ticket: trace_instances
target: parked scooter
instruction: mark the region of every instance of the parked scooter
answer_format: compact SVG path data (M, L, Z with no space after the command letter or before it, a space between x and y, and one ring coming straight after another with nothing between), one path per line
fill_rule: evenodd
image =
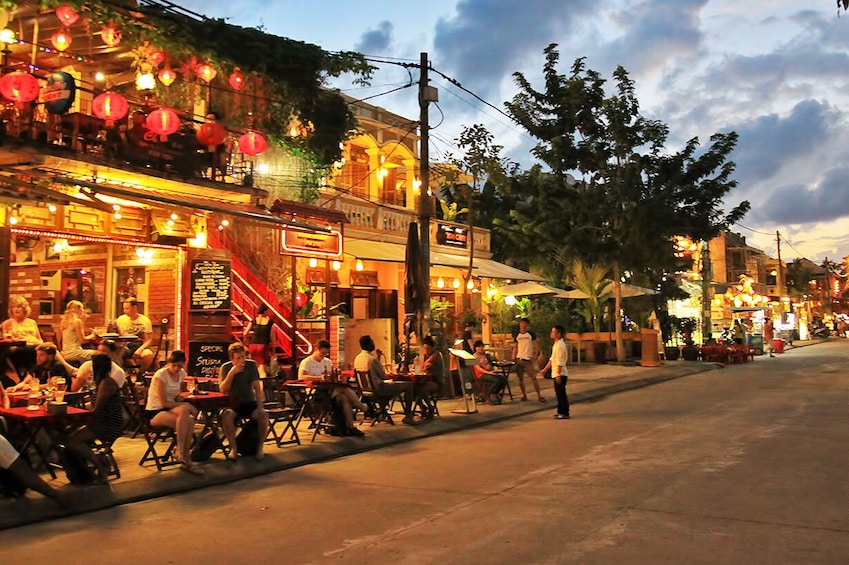
M822 339L828 338L831 334L830 330L822 321L812 324L811 331L812 337Z

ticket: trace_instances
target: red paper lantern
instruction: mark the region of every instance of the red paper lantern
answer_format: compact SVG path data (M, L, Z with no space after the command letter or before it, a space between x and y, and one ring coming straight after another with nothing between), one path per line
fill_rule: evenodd
M119 44L121 40L122 36L121 31L116 28L114 23L110 23L102 29L101 33L101 37L104 43L109 47L113 47Z
M266 138L261 133L254 131L249 131L241 136L239 139L239 145L241 152L247 155L252 156L258 155L265 151L267 144Z
M166 55L163 51L154 49L150 53L148 56L148 62L155 66L159 66L165 59Z
M4 75L0 79L0 93L7 99L16 102L29 102L34 100L38 97L40 88L37 79L30 74L22 71L17 71Z
M308 298L305 293L299 292L295 296L295 304L297 308L302 308L308 303Z
M51 38L51 42L58 51L63 52L69 48L72 42L72 38L70 34L65 30L61 29L52 34Z
M229 84L234 90L239 91L243 88L245 82L244 80L244 76L237 67L230 76L229 79Z
M180 126L180 121L176 112L169 108L162 108L153 111L147 116L146 121L147 128L152 132L163 137L176 132Z
M62 5L56 8L56 16L61 23L66 26L70 26L74 24L79 18L79 13L75 10L68 4Z
M112 92L106 92L97 96L93 101L92 109L94 113L98 118L111 122L121 119L127 115L128 111L128 103L126 99L119 94Z
M196 137L199 143L210 148L213 148L223 143L227 136L227 130L216 121L210 121L202 124L196 133Z

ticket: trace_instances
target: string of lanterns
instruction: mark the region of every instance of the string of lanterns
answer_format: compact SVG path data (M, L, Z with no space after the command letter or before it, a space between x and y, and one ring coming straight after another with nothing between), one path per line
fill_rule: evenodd
M154 75L153 71L166 61L166 54L161 50L144 45L145 53L136 78L136 85L141 91L154 89L157 78L165 87L169 87L179 77L168 63ZM7 100L20 104L36 101L43 90L38 79L29 72L16 71L0 76L0 93ZM129 104L123 96L110 90L96 96L92 104L92 110L95 116L105 121L109 127L129 113ZM69 3L56 7L55 16L62 27L51 36L51 42L58 56L67 56L64 52L72 45L72 37L68 29L80 20L80 14ZM162 140L180 129L180 119L176 111L170 108L158 108L150 113L144 121L148 129ZM199 143L212 150L226 141L228 134L227 130L215 120L208 120L196 130L196 137ZM259 155L267 149L268 143L264 135L252 127L238 137L239 151L250 156ZM218 70L206 61L195 64L193 59L191 65L196 77L208 86L218 76ZM107 47L114 47L121 43L122 33L114 22L110 22L101 29L100 38ZM233 91L238 92L245 86L245 76L237 66L229 75L228 82ZM4 39L5 44L26 42L16 40L11 30L3 30L11 32L11 36ZM92 61L77 56L79 60ZM50 49L40 47L44 52ZM31 69L38 68L30 64Z

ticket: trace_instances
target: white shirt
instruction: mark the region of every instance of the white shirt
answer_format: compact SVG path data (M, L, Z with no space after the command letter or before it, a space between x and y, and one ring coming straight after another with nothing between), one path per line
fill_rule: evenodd
M175 382L169 375L167 366L156 371L152 379L151 386L148 393L148 397L146 406L146 410L160 410L165 408L164 401L175 401L181 390L181 384L186 376L185 370L180 370L178 378ZM156 387L152 386L157 379L163 383L163 396L159 398L156 394Z
M310 355L302 360L299 366L298 379L304 379L304 377L323 378L331 373L333 368L332 362L329 357L326 357L320 361L315 360L314 355Z
M562 338L553 344L551 358L551 364L552 376L568 376L566 364L567 364L568 350L565 342ZM560 372L558 375L558 365L560 368Z
M517 349L516 358L522 360L533 360L533 341L535 340L535 336L531 331L527 331L524 333L518 333L514 339Z
M110 377L115 381L119 389L123 386L126 381L126 375L124 370L117 364L113 361L111 365ZM76 377L88 381L93 374L93 362L90 360L83 363L77 371Z

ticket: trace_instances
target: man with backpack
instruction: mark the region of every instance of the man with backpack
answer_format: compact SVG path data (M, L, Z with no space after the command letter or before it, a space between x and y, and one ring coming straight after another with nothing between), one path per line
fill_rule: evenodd
M264 458L264 441L268 434L269 419L263 405L264 393L257 366L253 360L248 359L245 347L242 343L234 342L228 349L230 361L221 366L219 377L219 390L230 396L231 407L224 410L221 415L222 426L230 446L229 459L234 460L238 457L235 426L236 418L249 418L256 424L250 424L251 429L256 425L257 437L255 455L258 460ZM247 442L243 440L243 446Z

